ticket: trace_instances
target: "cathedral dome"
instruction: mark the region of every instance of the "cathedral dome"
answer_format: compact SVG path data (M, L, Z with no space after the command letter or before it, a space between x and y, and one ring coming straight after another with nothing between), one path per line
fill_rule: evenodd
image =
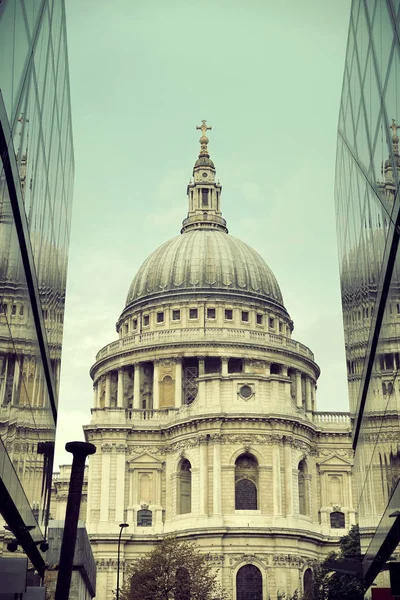
M150 255L140 268L130 287L126 302L127 306L136 301L165 294L204 292L226 293L268 300L283 306L283 298L277 281L273 273L260 255L244 242L221 231L209 229L195 229L173 238L163 244Z

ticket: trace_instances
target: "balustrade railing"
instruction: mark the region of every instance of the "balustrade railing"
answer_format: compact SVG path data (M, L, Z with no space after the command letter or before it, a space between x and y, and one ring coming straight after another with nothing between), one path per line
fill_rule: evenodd
M316 412L313 416L314 423L326 424L330 425L335 424L345 424L350 426L351 423L350 418L350 413L332 412Z
M184 328L173 330L169 329L142 333L124 337L113 342L102 348L98 353L96 357L97 361L102 359L119 351L129 348L139 348L155 346L164 343L176 344L202 340L212 342L224 342L231 341L237 343L253 343L258 345L275 347L284 346L294 350L307 357L314 360L314 355L308 347L285 336L271 333L233 328Z

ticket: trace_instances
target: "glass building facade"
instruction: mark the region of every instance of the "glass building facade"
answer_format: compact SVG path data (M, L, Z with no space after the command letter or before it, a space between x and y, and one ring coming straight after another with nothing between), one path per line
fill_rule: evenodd
M340 272L350 405L354 420L355 477L362 550L365 554L363 566L365 580L370 585L391 555L399 540L399 517L392 516L400 507L400 296L399 202L400 156L399 152L400 116L400 0L353 0L352 4L339 119L338 132L335 196Z
M0 175L0 511L11 532L36 568L42 573L45 564L37 543L46 535L57 415L57 400L59 384L68 248L69 243L74 166L64 0L2 0L0 4L0 146L1 152Z

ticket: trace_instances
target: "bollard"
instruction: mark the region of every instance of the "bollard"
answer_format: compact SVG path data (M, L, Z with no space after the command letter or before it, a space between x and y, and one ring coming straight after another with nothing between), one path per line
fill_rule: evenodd
M59 565L59 569L55 594L55 600L68 600L69 596L77 534L77 529L80 507L86 456L96 453L96 447L90 443L77 441L67 443L65 449L73 454L73 460L71 472L64 528Z

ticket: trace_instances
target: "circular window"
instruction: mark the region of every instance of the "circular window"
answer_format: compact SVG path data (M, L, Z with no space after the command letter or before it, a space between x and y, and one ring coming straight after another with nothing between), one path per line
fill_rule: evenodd
M240 388L239 392L240 396L245 399L246 399L250 398L253 394L253 390L252 389L249 385L244 385Z

